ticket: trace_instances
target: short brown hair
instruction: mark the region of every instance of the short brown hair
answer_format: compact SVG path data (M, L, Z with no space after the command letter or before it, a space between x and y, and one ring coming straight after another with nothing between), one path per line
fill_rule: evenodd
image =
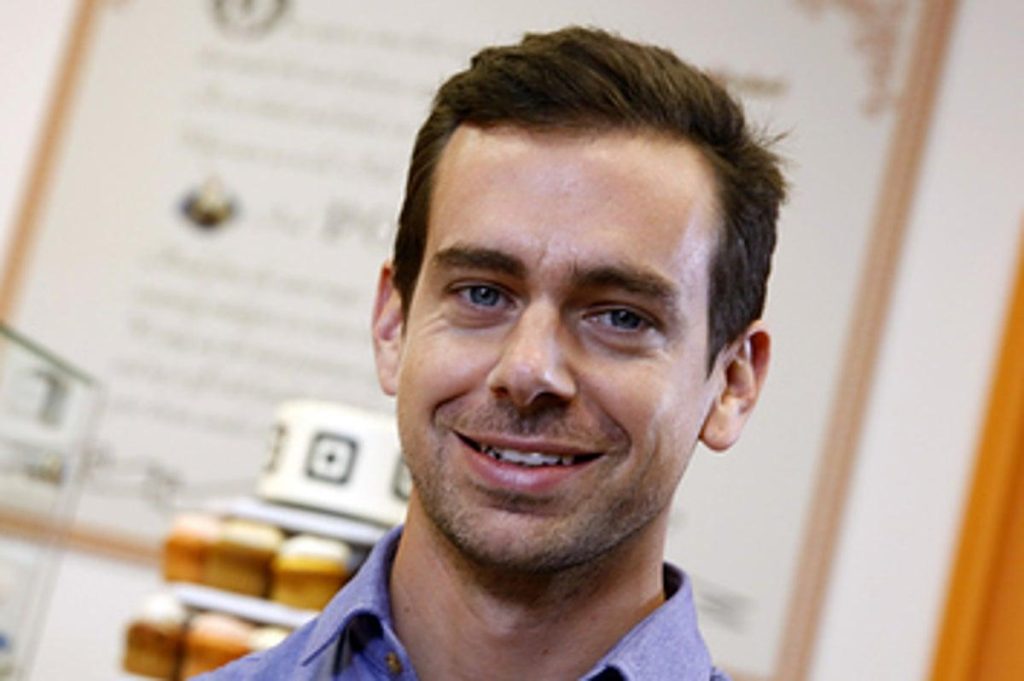
M717 203L724 226L711 267L709 294L709 368L720 350L762 314L776 236L776 220L786 189L778 157L769 149L773 141L750 129L741 106L718 82L664 48L632 42L602 30L572 27L550 33L526 35L518 45L485 48L472 59L470 67L447 80L436 94L430 114L418 132L411 159L393 255L394 282L406 311L412 299L424 254L435 168L453 132L462 124L481 126L509 125L532 129L596 130L607 129L649 130L687 141L701 150L712 168L718 188Z

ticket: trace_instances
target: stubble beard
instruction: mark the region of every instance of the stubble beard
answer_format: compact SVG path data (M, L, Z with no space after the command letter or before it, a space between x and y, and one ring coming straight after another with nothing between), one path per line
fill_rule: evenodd
M671 502L672 494L656 493L654 488L643 486L631 489L593 490L560 514L551 514L536 508L536 500L522 495L458 489L452 474L445 470L446 457L452 455L439 443L430 458L410 461L410 468L420 505L431 523L465 561L488 571L520 576L549 576L587 566L612 555L614 551L659 516Z

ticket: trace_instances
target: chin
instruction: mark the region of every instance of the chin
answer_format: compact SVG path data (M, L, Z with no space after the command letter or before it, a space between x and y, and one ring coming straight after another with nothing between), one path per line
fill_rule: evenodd
M607 523L585 518L560 519L499 511L479 511L475 513L460 513L453 516L441 515L431 518L432 523L462 557L482 568L513 574L545 575L558 573L592 563L612 553L636 532L620 527L609 527Z

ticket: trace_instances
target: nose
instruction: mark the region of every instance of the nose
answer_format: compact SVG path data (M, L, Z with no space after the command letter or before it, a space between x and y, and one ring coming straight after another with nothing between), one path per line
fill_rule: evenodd
M562 326L557 308L536 302L524 310L503 340L500 355L487 378L488 387L496 396L510 400L520 411L552 402L569 402L577 393L577 384L570 364L567 332Z

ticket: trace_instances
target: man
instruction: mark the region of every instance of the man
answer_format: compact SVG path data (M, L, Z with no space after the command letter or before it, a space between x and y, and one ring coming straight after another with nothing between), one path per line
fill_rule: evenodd
M572 28L478 53L470 68L443 84L414 149L393 257L380 274L372 325L378 372L384 392L396 396L400 439L415 484L405 526L378 545L360 572L317 619L276 649L228 667L219 678L494 680L595 679L719 679L696 627L689 583L662 559L672 497L698 440L716 451L733 445L758 398L768 364L769 336L760 318L784 182L775 156L750 133L739 106L713 81L666 51L593 30Z

